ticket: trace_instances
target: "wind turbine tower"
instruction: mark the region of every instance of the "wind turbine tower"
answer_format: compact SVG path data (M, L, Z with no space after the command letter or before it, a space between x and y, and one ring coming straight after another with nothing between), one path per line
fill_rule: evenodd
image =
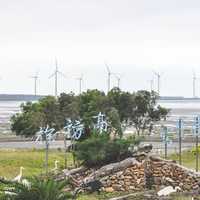
M154 80L152 78L150 81L150 90L153 91L154 90L153 86L154 84Z
M39 77L37 72L35 75L30 78L34 79L34 94L36 97L37 93L37 82Z
M115 75L115 76L117 80L117 87L120 88L121 78L121 76L116 74Z
M111 87L111 76L112 74L109 67L107 63L105 61L105 63L107 70L108 75L107 86L107 92L109 92Z
M197 79L196 74L193 70L193 98L197 97L196 96L196 81Z
M76 79L79 81L79 94L83 93L82 92L82 87L83 79L83 75L82 75Z
M63 73L58 70L58 63L56 58L55 63L56 68L55 71L49 78L55 77L55 95L56 99L58 96L58 74L59 74L64 77L66 77Z
M157 80L157 92L160 97L160 84L161 74L157 72L154 72L155 76L156 74Z

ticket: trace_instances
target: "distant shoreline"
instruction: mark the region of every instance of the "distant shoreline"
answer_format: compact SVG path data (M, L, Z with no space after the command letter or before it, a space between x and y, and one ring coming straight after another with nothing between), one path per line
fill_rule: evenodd
M40 95L34 96L36 95L19 94L0 94L0 101L36 101L40 99L45 97L44 95Z
M45 95L37 95L37 96L29 94L0 94L0 101L35 101L45 97ZM193 98L193 97L174 96L161 96L159 99L159 101L200 101L200 98L198 97Z

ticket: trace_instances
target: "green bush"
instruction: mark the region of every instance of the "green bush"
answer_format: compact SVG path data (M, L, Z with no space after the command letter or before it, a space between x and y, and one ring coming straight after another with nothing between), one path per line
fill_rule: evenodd
M65 182L58 182L50 178L45 178L47 179L34 177L30 180L29 181L29 185L27 185L20 183L15 183L7 181L5 181L4 185L6 186L0 190L0 195L1 193L0 199L3 200L67 200L70 195L68 193L64 192L64 189L67 183ZM9 194L4 194L4 191L11 193Z
M131 152L129 150L130 145L134 145L138 144L138 140L137 140L133 137L126 139L121 138L117 139L111 140L108 134L104 133L105 134L94 134L89 138L83 141L77 143L75 153L75 157L76 155L77 159L83 161L83 164L88 167L99 166L101 166L110 163L119 161L128 157L131 156Z
M191 151L193 155L197 155L196 154L197 150L196 152L196 147L193 147ZM198 151L200 155L200 146L198 146Z

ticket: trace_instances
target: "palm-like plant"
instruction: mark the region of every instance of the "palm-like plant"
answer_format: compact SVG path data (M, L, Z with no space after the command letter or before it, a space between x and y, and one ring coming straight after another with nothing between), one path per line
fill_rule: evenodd
M1 198L4 200L67 200L69 196L70 195L63 191L64 187L66 186L66 182L61 182L53 181L55 180L49 178L45 179L43 179L35 177L36 178L31 179L30 182L30 187L28 187L20 183L6 183L10 185L6 187L8 189L4 189L5 193L4 197Z

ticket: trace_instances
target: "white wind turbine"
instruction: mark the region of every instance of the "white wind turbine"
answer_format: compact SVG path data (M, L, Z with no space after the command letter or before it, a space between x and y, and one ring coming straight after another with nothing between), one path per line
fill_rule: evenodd
M55 96L57 99L58 93L58 74L59 74L64 77L66 78L66 77L63 73L58 70L58 63L56 58L55 60L55 67L56 65L55 71L49 78L55 77Z
M154 74L157 78L157 92L160 97L160 89L161 75L163 75L158 72L154 71L153 72Z
M150 91L153 91L154 89L154 79L153 78L147 82L150 84Z
M83 80L83 74L81 74L81 76L76 78L77 81L78 79L79 85L79 94L83 93L82 92L82 88Z
M117 81L117 87L120 88L121 87L120 84L121 86L121 81L122 75L120 74L114 73L114 75Z
M196 96L196 81L197 79L195 71L193 69L193 79L192 77L193 81L193 98L197 97Z
M104 61L107 71L108 78L107 83L107 92L109 92L111 88L111 75L113 75L113 74L110 69L109 65L105 62Z
M39 72L38 72L34 75L30 77L33 79L34 79L34 94L36 97L37 93L37 82L39 78L39 74L38 76Z

